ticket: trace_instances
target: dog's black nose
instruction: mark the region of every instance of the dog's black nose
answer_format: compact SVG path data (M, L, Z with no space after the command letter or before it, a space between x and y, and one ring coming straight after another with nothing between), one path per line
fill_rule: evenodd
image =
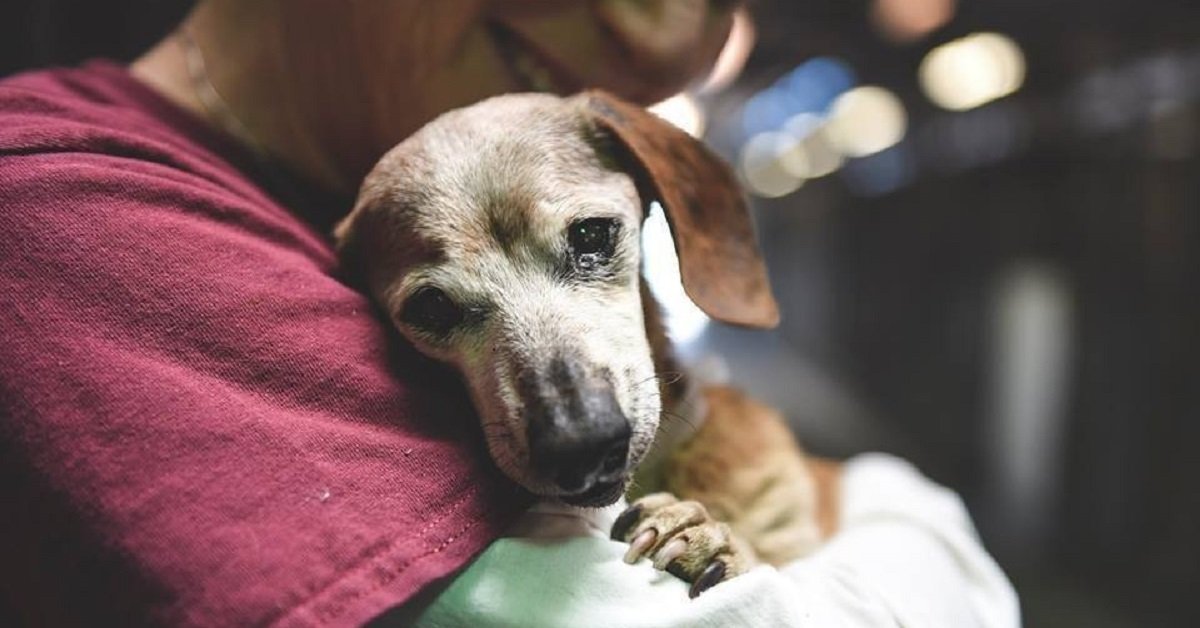
M559 487L569 493L576 493L585 491L597 483L616 479L624 469L628 451L630 431L627 422L622 420L620 424L622 428L618 433L607 438L602 435L593 435L580 439L572 439L559 444L555 453L550 455L552 476Z
M559 359L551 362L538 372L525 374L518 386L525 403L531 459L538 473L568 494L584 492L599 484L616 482L624 473L632 430L606 378L588 375L580 365Z

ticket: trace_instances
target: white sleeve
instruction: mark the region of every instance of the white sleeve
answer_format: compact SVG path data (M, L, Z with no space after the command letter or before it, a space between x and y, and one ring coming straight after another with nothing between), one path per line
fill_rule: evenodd
M853 459L844 467L842 529L817 554L779 569L764 566L717 586L693 600L687 597L687 584L653 568L646 559L630 566L621 561L626 545L607 540L605 526L593 522L582 526L566 512L536 511L516 536L498 540L419 613L420 626L722 627L731 626L891 627L1008 628L1020 625L1016 596L1006 578L982 547L957 495L928 481L904 461L876 454Z

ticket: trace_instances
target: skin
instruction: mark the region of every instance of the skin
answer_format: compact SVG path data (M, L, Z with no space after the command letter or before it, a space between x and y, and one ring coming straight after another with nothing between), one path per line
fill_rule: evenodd
M696 0L390 0L204 0L181 23L202 52L211 83L261 151L334 190L351 191L385 152L441 113L494 95L545 88L564 95L586 87L599 87L644 105L674 93L712 65L728 33L735 3ZM132 64L133 74L221 129L221 118L202 106L189 77L184 49L176 36L169 36ZM536 60L535 74L550 74L534 84L513 63L515 49Z

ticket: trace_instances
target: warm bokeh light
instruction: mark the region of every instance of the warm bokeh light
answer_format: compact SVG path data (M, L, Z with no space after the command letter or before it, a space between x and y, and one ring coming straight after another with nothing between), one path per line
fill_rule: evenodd
M1003 96L1016 92L1024 83L1026 72L1026 67L1024 55L1016 42L1009 37L996 33L980 33L971 38L974 44L988 50L996 65L999 69L998 75L1003 78L1000 82Z
M805 181L791 172L784 165L784 156L794 149L798 142L793 136L782 132L766 132L755 136L743 147L739 164L741 175L748 188L755 194L762 197L773 198L783 196L797 190Z
M695 98L686 93L681 93L650 107L648 110L695 137L701 137L705 129L705 115Z
M782 167L789 173L802 180L814 179L831 174L841 167L844 161L843 155L831 144L825 125L825 120L821 117L809 114L800 114L790 119L783 130L797 140L792 146L782 152L780 158Z
M877 28L892 40L902 42L914 41L947 23L953 17L956 6L956 0L875 0L871 10L872 18Z
M744 131L751 137L741 149L739 171L748 188L757 196L772 198L790 194L809 180L826 176L840 169L847 160L870 156L892 147L903 139L907 131L907 113L899 97L886 88L875 86L854 87L856 80L853 70L842 60L819 56L799 66L750 99L742 111Z
M832 107L825 131L833 147L847 157L855 158L868 156L893 146L903 138L907 129L907 115L901 100L891 91L879 86L861 86L847 92L838 98Z
M919 77L922 88L931 101L948 110L960 111L972 109L1017 91L1025 81L1025 59L1019 47L1011 38L995 33L977 33L942 45L931 51L920 64Z
M645 257L643 270L647 283L663 310L668 333L675 343L685 345L699 337L707 326L709 319L686 294L682 286L678 259L668 225L660 206L654 202L649 215L643 224L642 243Z

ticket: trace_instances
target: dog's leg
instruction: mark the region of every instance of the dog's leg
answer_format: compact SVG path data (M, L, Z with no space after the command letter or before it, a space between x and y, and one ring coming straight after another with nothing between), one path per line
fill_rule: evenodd
M721 581L740 575L759 561L779 566L809 554L836 529L840 464L806 456L777 412L728 387L714 386L703 389L707 412L697 431L685 442L673 448L658 467L660 491L636 500L614 525L612 538L630 543L629 559L650 555L658 565L692 584L694 596Z
M809 554L835 530L837 524L839 464L807 457L779 412L752 399L737 389L721 386L711 386L704 389L707 410L706 417L691 439L673 452L665 465L664 489L682 499L695 500L705 505L712 516L729 524L736 535L749 543L763 562L781 565Z
M693 598L718 583L746 572L758 562L752 547L732 533L728 525L713 519L703 505L695 501L681 501L669 493L654 493L637 500L618 519L612 528L612 539L631 543L625 560L632 563L643 556L652 557L656 568L662 569L691 584L688 595Z

